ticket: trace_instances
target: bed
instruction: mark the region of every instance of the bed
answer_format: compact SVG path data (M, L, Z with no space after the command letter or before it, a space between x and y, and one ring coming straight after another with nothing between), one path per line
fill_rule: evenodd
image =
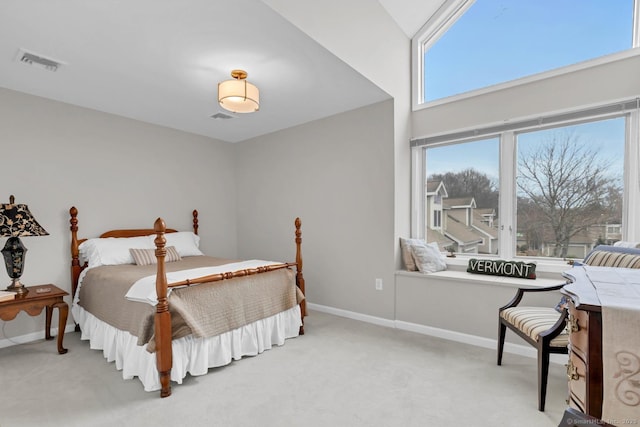
M171 396L171 381L180 384L187 375L203 375L211 368L225 365L244 356L253 356L304 333L305 304L301 249L301 220L295 219L295 261L286 263L260 260L232 260L210 257L199 251L198 212L193 210L193 231L183 232L168 228L160 217L156 220L153 228L109 230L96 238L78 238L78 210L73 206L70 210L71 249L72 313L82 340L88 340L92 349L102 350L106 359L116 365L125 379L138 378L146 391L160 391L160 397Z

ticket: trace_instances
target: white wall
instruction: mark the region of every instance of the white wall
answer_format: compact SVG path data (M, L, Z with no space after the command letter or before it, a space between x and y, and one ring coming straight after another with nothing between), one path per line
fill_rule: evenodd
M595 66L570 73L524 84L416 111L413 115L412 126L412 137L416 138L426 136L451 132L455 130L503 122L519 118L535 116L545 113L582 108L635 97L640 95L640 81L637 77L640 73L640 56L633 56L609 63Z
M407 273L397 274L397 320L416 325L423 325L444 330L487 339L497 339L498 321L498 308L507 304L515 296L518 285L511 285L483 280L463 282L447 278L436 277L426 280L417 273ZM553 307L560 301L561 295L559 291L527 294L521 303L522 306L540 306ZM525 340L510 332L506 337L506 341L522 345ZM559 276L555 284L564 283Z
M392 319L394 308L393 243L393 151L393 101L385 101L380 103L257 138L237 144L238 224L238 245L240 258L261 258L294 261L294 217L299 216L302 221L303 260L308 300L315 303ZM375 278L382 278L386 285L383 291L375 291Z
M334 54L393 97L394 101L394 133L393 138L394 150L394 236L391 242L395 249L395 265L399 265L398 236L408 236L410 223L410 189L410 152L409 147L411 114L410 49L410 41L404 33L377 0L327 0L323 1L305 0L262 0Z
M394 317L393 299L394 283L389 279L400 264L398 236L409 236L410 216L410 151L409 147L411 112L410 83L410 41L377 0L328 0L324 1L302 0L262 0L267 4L323 46L393 97L393 108L388 113L392 119L392 132L384 143L391 148L383 159L378 154L362 153L361 161L366 162L371 155L371 162L380 164L383 170L390 168L394 171L391 180L393 195L380 208L389 211L384 214L375 214L365 222L377 233L384 233L378 238L361 242L372 253L391 250L389 258L380 259L379 274L385 278L384 298L370 298L372 271L363 271L357 280L365 290L364 294L354 296L354 301L341 303L335 307L347 306L360 307L359 312L379 315L390 320ZM377 190L366 184L354 190L362 194L373 194ZM334 156L341 156L344 148L339 147ZM313 292L310 297L311 302L322 303L313 300ZM379 248L374 246L379 244L383 246Z
M231 257L236 255L235 183L233 146L207 138L144 123L0 88L0 142L4 162L0 170L0 202L8 203L10 194L15 195L17 203L26 203L37 220L51 235L44 237L27 237L22 239L28 250L22 282L26 285L52 283L70 292L69 209L73 204L79 209L79 237L95 237L106 229L151 227L158 216L163 217L169 227L185 230L191 230L191 211L198 208L200 215L200 231L205 251ZM44 315L30 317L22 312L17 319L4 325L6 334L13 337L44 329ZM0 272L0 287L10 282L3 265Z

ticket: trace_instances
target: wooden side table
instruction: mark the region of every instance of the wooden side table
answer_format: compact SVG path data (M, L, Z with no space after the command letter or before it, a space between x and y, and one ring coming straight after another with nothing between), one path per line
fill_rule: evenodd
M0 302L0 319L7 321L13 320L21 310L32 316L38 316L45 307L46 309L45 339L49 340L53 339L50 332L53 309L58 307L59 313L59 322L57 344L59 354L65 354L68 350L63 347L63 340L68 314L68 304L64 301L63 297L70 294L50 283L45 285L31 286L27 288L29 292L25 295L21 296L17 296L14 300L9 300Z

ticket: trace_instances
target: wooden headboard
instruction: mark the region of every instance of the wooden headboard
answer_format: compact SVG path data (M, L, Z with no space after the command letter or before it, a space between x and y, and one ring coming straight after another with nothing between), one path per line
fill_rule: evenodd
M80 264L79 253L79 247L81 243L87 240L86 238L78 239L78 221L77 217L78 213L76 206L70 208L71 251L71 267L72 295L74 298L77 289L80 273L87 267L87 263ZM118 238L127 237L133 237L155 235L156 233L155 228L143 228L141 229L116 229L107 231L101 234L98 238L105 238L114 237ZM193 223L193 232L198 235L198 211L194 209L192 213ZM169 233L178 231L174 229L165 229Z

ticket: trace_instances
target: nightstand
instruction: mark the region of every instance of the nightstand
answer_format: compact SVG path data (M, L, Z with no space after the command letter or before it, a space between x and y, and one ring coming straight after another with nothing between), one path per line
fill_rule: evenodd
M68 313L68 304L64 301L63 297L70 294L51 284L32 286L26 288L30 291L26 295L18 296L14 299L0 302L0 319L7 321L13 320L21 310L32 316L38 316L46 307L45 339L49 340L53 339L50 332L53 309L58 307L59 315L59 322L57 342L58 350L59 354L65 354L68 350L63 347L63 339Z

